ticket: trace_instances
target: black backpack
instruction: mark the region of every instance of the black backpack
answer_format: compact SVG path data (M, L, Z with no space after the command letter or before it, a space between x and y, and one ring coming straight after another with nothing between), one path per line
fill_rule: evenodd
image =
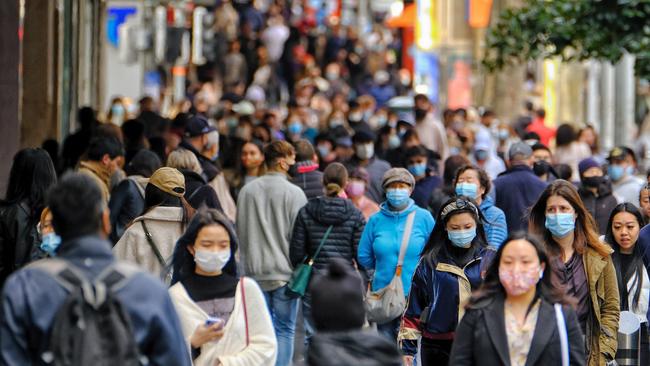
M104 366L134 366L143 364L134 335L129 317L115 294L120 288L124 287L139 270L128 264L116 262L110 265L92 282L76 267L63 259L54 258L34 262L29 266L48 273L67 290L68 296L56 314L52 328L48 350L42 354L42 360L49 364L60 366L79 366L83 365Z

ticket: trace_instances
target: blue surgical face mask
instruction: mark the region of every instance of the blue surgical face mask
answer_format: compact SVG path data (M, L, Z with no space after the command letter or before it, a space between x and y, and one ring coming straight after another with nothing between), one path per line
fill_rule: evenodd
M617 165L610 165L608 168L608 174L613 181L618 181L622 178L625 173L625 168L624 170L623 166Z
M413 164L408 166L407 168L410 173L415 176L418 177L425 175L427 166L426 163L421 163L417 164Z
M635 173L635 168L632 166L628 166L625 170L627 174L628 175L633 176Z
M389 147L392 149L398 148L401 145L401 141L400 136L396 135L398 134L394 134L389 136L388 143Z
M409 201L410 193L408 189L402 188L392 188L387 190L386 195L388 203L394 208L400 210L405 209Z
M327 145L317 145L317 149L321 157L326 157L331 151L330 147Z
M555 214L546 214L545 226L551 233L554 237L561 238L566 236L575 229L575 217L573 213L559 213Z
M498 132L498 136L499 140L504 141L508 139L510 135L509 131L506 129L499 129Z
M462 248L469 248L472 242L476 236L476 227L465 230L448 231L448 237L452 244L457 247Z
M42 241L40 245L40 248L51 256L55 256L58 249L61 243L61 238L55 233L50 233L42 236Z
M458 183L455 188L455 191L458 196L466 196L473 199L476 199L478 195L478 185L473 183L468 183L464 182L462 183Z
M291 122L288 126L288 132L296 135L301 133L303 128L301 123L299 122Z
M485 161L488 159L489 155L487 151L483 150L476 150L474 154L477 161Z

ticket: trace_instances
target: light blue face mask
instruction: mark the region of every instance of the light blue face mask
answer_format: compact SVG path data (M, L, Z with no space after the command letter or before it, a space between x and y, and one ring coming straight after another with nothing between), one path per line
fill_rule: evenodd
M47 253L51 256L55 256L58 249L61 243L61 237L54 233L50 233L42 236L42 241L40 245L41 250Z
M386 195L388 203L394 208L400 210L404 209L407 205L409 201L410 193L408 189L402 188L392 188L387 190Z
M468 183L464 182L462 183L458 183L455 188L455 191L458 196L466 196L473 199L476 199L478 195L478 185L473 183Z
M407 168L409 172L413 175L417 177L423 176L425 175L427 166L426 163L420 163L418 164L413 164L408 166Z
M388 144L391 149L394 149L400 146L401 145L401 141L400 136L396 135L398 134L392 134L394 135L390 135L388 140Z
M469 248L472 242L476 236L476 227L465 230L448 231L448 237L452 244L457 247L462 248Z
M545 226L551 233L554 237L558 238L562 238L566 236L575 229L575 217L573 213L558 213L556 214L546 214Z
M635 168L632 166L628 166L625 170L627 174L628 175L633 176L635 173Z
M622 178L625 173L625 168L624 170L623 166L617 165L610 165L608 168L608 174L613 181L618 181Z
M302 131L302 124L298 122L293 122L288 125L288 132L292 134L300 134Z

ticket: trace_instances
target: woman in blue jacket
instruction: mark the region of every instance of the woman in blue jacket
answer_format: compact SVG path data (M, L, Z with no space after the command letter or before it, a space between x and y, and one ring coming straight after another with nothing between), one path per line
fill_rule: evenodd
M358 263L368 270L374 270L374 277L372 281L372 291L377 291L387 286L391 281L396 271L401 244L405 229L407 218L411 213L415 212L413 224L404 258L401 275L405 295L409 291L412 277L425 244L436 222L428 211L417 206L410 197L415 185L415 179L405 168L392 168L385 173L382 180L382 187L386 196L386 201L381 204L379 212L371 216L362 234L358 249ZM400 316L393 320L383 324L378 324L379 331L392 339L396 340L400 322Z
M477 289L482 281L481 272L491 256L491 250L487 248L487 244L479 210L467 197L460 196L447 201L438 215L435 227L422 253L422 258L413 277L407 308L404 314L399 335L400 344L405 360L405 365L412 365L414 356L417 352L417 340L421 336L421 357L423 365L447 365L456 327L464 312L463 306L470 297L471 291Z
M491 183L488 175L484 170L472 165L466 165L458 169L454 183L456 194L460 196L466 196L474 200L483 215L485 220L483 224L488 244L496 249L504 242L508 235L507 223L505 215L503 211L494 205L494 201L488 194L491 188Z

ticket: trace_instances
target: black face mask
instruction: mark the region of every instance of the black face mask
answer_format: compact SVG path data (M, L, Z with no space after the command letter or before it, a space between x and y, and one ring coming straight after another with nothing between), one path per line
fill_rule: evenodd
M544 175L548 173L549 172L551 167L549 163L543 160L538 161L534 162L533 167L534 174L539 177Z
M428 111L426 109L416 108L414 109L415 119L417 120L421 120L425 118L427 114Z
M595 176L591 177L583 177L582 179L582 183L587 187L594 188L598 188L604 181L604 177L602 176Z

